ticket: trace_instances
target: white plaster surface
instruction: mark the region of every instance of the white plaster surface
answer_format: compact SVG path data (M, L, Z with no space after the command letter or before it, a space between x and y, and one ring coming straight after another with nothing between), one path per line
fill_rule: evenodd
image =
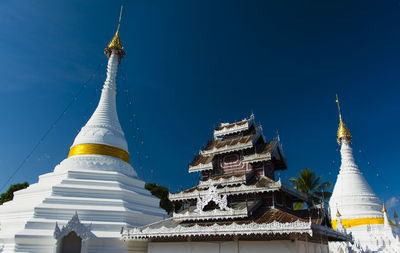
M356 226L345 229L345 233L351 233L353 237L354 243L334 242L329 242L330 252L400 252L399 228L395 226L390 226L386 215L381 211L382 207L382 203L373 191L358 168L354 160L353 153L350 141L344 137L340 150L342 162L340 169L330 202L331 216L333 220L337 220L336 214L338 209L341 216L341 220L346 219L371 218L383 218L385 215L385 224L376 224Z
M382 207L382 203L367 182L355 163L350 142L348 140L344 139L341 146L341 158L342 160L339 174L329 203L330 205L332 219L336 219L336 211L339 210L342 219L371 218L382 218L383 216L381 211Z
M67 158L54 168L53 172L41 175L38 182L31 185L26 189L15 192L14 200L4 203L0 208L0 253L21 252L54 253L58 242L54 236L57 222L59 227L65 226L75 213L79 214L80 223L90 228L91 238L83 241L82 252L143 252L143 244L124 243L121 239L121 227L130 228L134 226L142 226L160 220L165 214L164 210L159 208L159 200L152 196L144 187L145 183L138 178L136 173L131 165L117 158L100 155L78 155ZM75 139L74 145L85 143L100 143L127 149L126 141L118 120L115 102L116 87L115 79L118 63L118 57L114 52L109 59L107 78L103 88L99 105L91 118Z
M283 240L281 241L232 241L228 242L224 241L206 242L150 242L148 246L148 253L238 253L236 252L245 253L289 253L306 252L310 253L319 252L328 253L328 245L299 241L291 241Z
M72 146L89 143L104 144L117 147L128 151L128 147L118 119L116 104L116 77L118 64L118 55L113 52L109 59L107 69L107 77L102 90L100 101L95 111L87 123L81 130L77 136Z

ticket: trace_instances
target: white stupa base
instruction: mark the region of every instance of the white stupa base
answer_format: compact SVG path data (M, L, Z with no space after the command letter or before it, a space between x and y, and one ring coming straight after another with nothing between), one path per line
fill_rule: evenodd
M385 228L383 224L377 224L373 225L368 225L358 226L346 229L347 232L351 232L353 236L354 243L353 244L342 242L329 242L330 252L340 252L341 249L344 253L349 252L363 252L367 253L378 252L391 252L395 253L400 252L400 241L398 235L398 228L392 226L389 228Z
M31 185L26 189L16 192L13 201L7 202L0 206L0 252L27 252L54 253L57 245L57 240L54 235L57 223L60 229L67 224L77 212L82 227L90 228L90 238L85 242L86 252L129 252L127 247L121 239L121 229L145 225L162 219L166 214L159 206L159 200L153 197L144 187L144 182L138 179L134 170L130 165L117 158L97 155L82 155L68 158L58 165L52 173L45 174L39 177L39 182Z

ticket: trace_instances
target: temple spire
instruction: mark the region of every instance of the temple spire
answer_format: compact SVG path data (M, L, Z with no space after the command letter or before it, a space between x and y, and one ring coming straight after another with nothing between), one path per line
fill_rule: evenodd
M342 118L339 101L338 96L336 93L336 102L338 106L339 120L339 125L337 133L337 140L340 145L341 145L342 141L342 138L347 138L347 140L351 142L352 141L352 137L349 130L348 129L344 123L342 119Z
M352 137L349 131L343 122L340 109L339 99L336 96L336 100L338 107L339 117L338 142L340 146L341 161L340 170L329 203L331 207L332 224L334 228L341 222L345 229L357 226L373 224L381 224L384 222L381 210L382 206L380 201L371 188L360 171L355 161L351 144ZM339 208L341 213L338 212Z
M122 44L119 38L119 30L122 11L122 5L121 7L119 22L116 34L108 46L106 47L105 52L108 57L107 72L107 76L105 81L103 87L99 103L93 114L86 124L81 130L75 139L68 156L70 157L80 155L103 155L115 157L129 163L129 156L127 143L118 118L116 104L116 92L117 88L116 79L119 64L121 59L125 54L123 50Z
M390 228L390 223L389 219L387 215L387 210L383 202L382 210L384 219L384 227L386 228Z
M119 19L118 23L117 30L113 38L108 45L104 50L104 52L109 58L114 50L115 53L119 55L119 62L125 55L124 48L120 39L119 32L120 25L122 14L123 7L121 4L121 7Z

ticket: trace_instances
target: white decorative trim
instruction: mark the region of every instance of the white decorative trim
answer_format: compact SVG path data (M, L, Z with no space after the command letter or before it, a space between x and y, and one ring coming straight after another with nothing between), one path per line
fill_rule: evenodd
M279 180L278 182L272 183L266 187L259 187L255 185L247 185L243 184L239 186L231 187L229 187L217 188L217 193L220 194L224 194L228 196L233 195L251 193L256 193L267 192L278 191L283 186ZM169 193L169 199L172 201L191 199L194 199L198 197L202 197L207 195L207 191L203 190L197 190L197 189L191 192L182 192L174 194Z
M236 151L237 151L249 148L252 148L253 146L260 136L262 136L262 131L260 127L257 127L255 136L247 143L243 144L244 143L238 143L235 145L226 145L220 148L216 148L214 145L213 149L209 150L201 150L200 153L202 155L208 155L215 154L213 155L225 153Z
M68 158L63 160L60 164L55 167L55 171L59 171L68 170L72 168L81 170L85 169L89 170L96 169L94 170L113 171L119 172L121 173L134 178L137 178L137 174L131 165L125 162L120 159L108 156L98 155L81 155L77 156L72 156Z
M225 128L226 126L231 125L230 123L222 123L221 125L222 129L220 130L214 130L214 137L230 134L243 131L249 129L249 128L254 122L254 115L253 115L248 119L241 120L243 121L247 120L247 122L241 125L236 125L230 128ZM241 122L234 122L236 123L231 123L234 124L239 123Z
M201 150L200 153L202 155L219 154L226 153L230 152L237 151L253 147L253 142L249 141L249 142L244 144L240 143L239 143L235 145L226 145L220 148L218 148L214 147L213 149L209 150Z
M232 176L228 178L224 178L222 177L217 180L210 178L208 180L204 181L200 181L198 186L201 187L209 187L210 184L215 185L222 185L226 186L227 185L242 184L246 182L246 175L244 174L240 176Z
M90 239L95 237L93 233L91 231L91 225L87 226L86 226L80 222L79 218L77 213L75 213L67 224L60 229L57 222L56 222L54 234L54 238L58 241L68 234L73 231L74 232L80 237L84 240Z
M210 163L202 164L201 163L195 166L189 165L189 173L194 172L202 171L211 170L213 169L213 165L212 162L208 162Z
M189 236L215 236L219 235L223 236L228 235L248 235L271 234L305 233L312 236L313 232L311 228L311 222L305 222L297 220L297 221L289 223L282 223L274 221L267 224L261 224L253 222L246 224L238 224L234 222L228 225L219 225L215 223L209 226L201 226L197 224L190 226L177 225L176 227L167 227L155 228L153 229L148 227L143 229L139 228L134 228L123 233L122 237L125 239L137 239L141 238L164 237Z
M264 161L268 161L271 160L271 155L270 153L266 154L259 154L255 153L255 154L244 156L244 159L241 161L244 163L252 163Z
M227 206L227 196L225 195L219 196L217 190L217 189L214 185L210 185L204 197L203 198L199 196L197 198L196 208L195 212L202 213L205 206L207 205L212 201L216 203L220 208L222 210L223 210L227 211L231 209Z
M248 211L247 207L245 207L241 209L233 209L223 210L215 209L208 211L199 212L193 211L193 212L173 213L173 216L175 220L201 220L216 219L214 218L221 219L242 218L247 217L248 215Z

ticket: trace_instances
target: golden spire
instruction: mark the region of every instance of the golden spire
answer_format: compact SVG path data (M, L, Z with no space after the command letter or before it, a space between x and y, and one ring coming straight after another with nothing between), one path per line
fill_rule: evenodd
M122 14L123 6L121 6L121 8L118 25L117 30L113 38L106 48L104 49L104 53L109 57L110 57L113 49L116 50L117 54L121 57L118 59L122 59L125 55L125 53L123 49L123 46L120 39L119 35L119 31Z
M398 218L398 216L395 210L394 212L394 218Z
M383 203L382 212L386 213L387 211L387 210L384 204Z
M347 138L351 143L352 137L350 133L350 132L344 123L342 119L340 108L339 99L338 100L338 96L336 93L336 101L338 106L339 118L339 125L337 133L337 140L340 145L341 143L341 139L343 138Z
M338 209L337 208L336 217L341 217L341 215Z

